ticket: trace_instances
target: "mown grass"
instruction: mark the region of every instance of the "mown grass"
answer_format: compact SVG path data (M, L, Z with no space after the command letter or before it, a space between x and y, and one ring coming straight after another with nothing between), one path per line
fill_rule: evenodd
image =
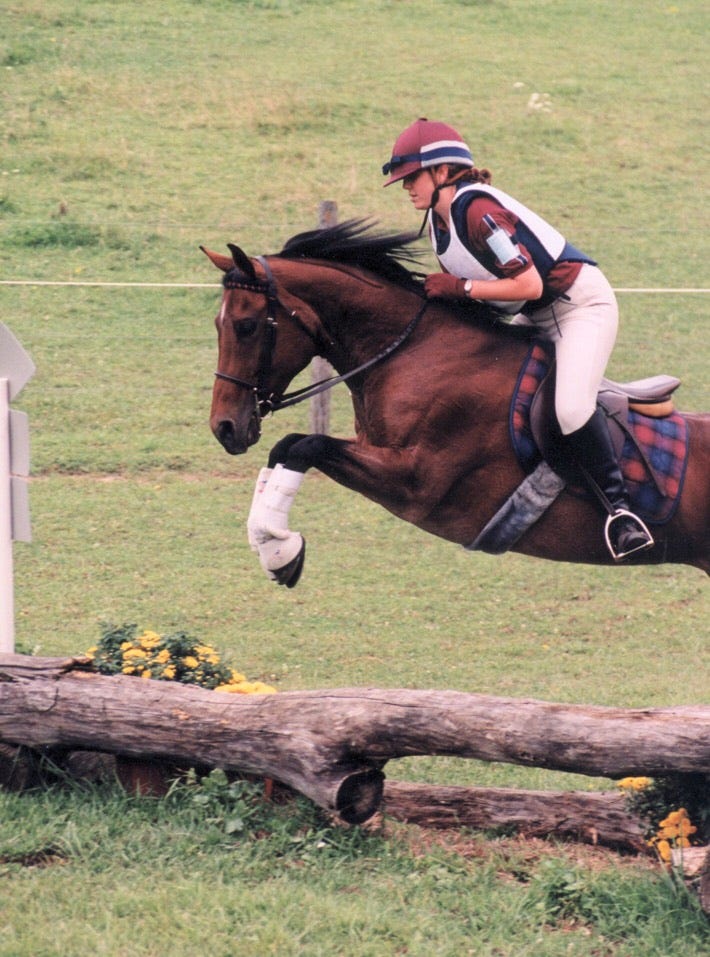
M204 290L0 286L1 316L29 350L39 370L16 402L31 419L33 544L15 546L17 637L22 648L49 655L80 653L96 641L100 620L131 621L162 631L182 628L218 646L236 667L285 689L356 685L433 687L595 704L646 706L707 702L708 604L704 575L682 566L622 571L472 555L421 534L315 474L309 474L291 516L308 540L307 568L297 590L288 593L267 583L246 544L244 526L256 470L281 434L306 428L307 409L291 409L266 422L261 446L240 459L225 456L207 430L219 277L197 248L239 242L251 254L276 251L291 234L315 226L320 201L337 199L340 217L371 215L392 229L417 228L398 188L382 190L379 170L398 131L421 114L458 125L498 183L546 214L601 263L616 287L703 286L707 247L702 228L704 39L702 4L509 0L505 2L169 0L157 5L27 0L7 5L0 45L0 280L206 283ZM3 957L194 954L401 954L698 956L707 942L702 919L679 887L647 865L531 842L449 835L450 845L393 825L379 833L335 829L304 802L268 810L252 803L253 827L228 832L233 800L223 793L210 810L185 791L162 803L129 797L112 788L55 788L0 798L0 952ZM621 295L622 328L609 374L624 379L663 371L682 375L681 407L707 408L707 313L702 295ZM421 758L387 768L392 776L429 781L533 787L606 787L609 782L476 762ZM332 432L352 434L351 410L343 387L333 395ZM549 94L551 113L527 107L534 92Z
M370 831L335 827L305 802L265 805L258 786L227 782L215 775L201 786L181 785L161 801L129 796L108 785L83 789L55 787L33 795L0 795L0 878L12 893L12 906L4 916L0 954L16 957L57 954L192 955L208 944L210 953L224 957L260 954L419 955L562 955L623 954L627 957L697 957L704 945L706 924L695 901L663 874L654 874L643 864L622 862L613 869L600 853L579 859L569 848L549 854L539 842L465 836L453 845L443 839L421 844L400 826L384 825Z

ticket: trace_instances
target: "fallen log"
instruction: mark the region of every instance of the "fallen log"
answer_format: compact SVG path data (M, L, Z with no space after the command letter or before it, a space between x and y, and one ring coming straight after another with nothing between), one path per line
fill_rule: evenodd
M269 777L281 781L351 823L361 823L374 814L383 799L383 766L391 759L415 755L448 755L610 777L710 772L710 708L698 706L646 709L623 709L560 704L447 691L357 688L258 695L229 695L173 683L92 673L88 658L53 659L0 654L0 743L38 748L86 749L173 762L211 766Z
M526 837L550 837L637 852L650 853L645 837L645 823L629 811L625 794L615 792L559 792L452 786L437 786L428 784L387 781L384 788L383 811L396 820L429 828L455 828L466 827L478 830L512 830Z

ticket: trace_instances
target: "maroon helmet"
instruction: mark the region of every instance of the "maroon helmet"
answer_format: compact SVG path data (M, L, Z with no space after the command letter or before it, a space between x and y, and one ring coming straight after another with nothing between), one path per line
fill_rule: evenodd
M470 150L456 130L443 123L420 118L402 132L395 142L390 160L382 167L383 175L389 175L385 187L419 170L445 163L462 166L473 167L474 163Z

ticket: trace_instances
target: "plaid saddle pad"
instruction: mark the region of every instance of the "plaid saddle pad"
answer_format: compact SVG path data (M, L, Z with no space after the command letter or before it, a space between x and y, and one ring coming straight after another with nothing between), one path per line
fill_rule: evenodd
M620 465L627 483L632 507L647 523L663 524L673 516L682 490L688 455L688 426L682 415L676 412L661 418L651 417L630 409L626 425L633 438L625 433L620 459ZM529 474L540 461L542 456L535 441L530 423L530 410L533 399L550 367L552 352L550 345L533 342L519 373L510 407L509 424L512 444L521 467ZM610 428L618 427L609 419ZM646 462L651 466L653 477L649 471Z

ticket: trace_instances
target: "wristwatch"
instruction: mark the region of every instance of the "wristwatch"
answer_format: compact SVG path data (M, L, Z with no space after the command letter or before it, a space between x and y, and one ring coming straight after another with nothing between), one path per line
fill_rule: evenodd
M466 296L470 297L471 290L473 285L473 279L469 279L465 281L463 289Z

